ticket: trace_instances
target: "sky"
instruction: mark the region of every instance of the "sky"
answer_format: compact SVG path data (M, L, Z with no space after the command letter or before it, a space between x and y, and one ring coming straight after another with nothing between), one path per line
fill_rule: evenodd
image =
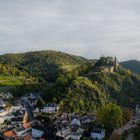
M0 54L9 53L14 53L31 51L40 50L54 50L66 52L71 54L78 55L88 58L98 58L102 55L107 56L116 56L120 61L132 59L136 59L140 60L140 0L0 0Z

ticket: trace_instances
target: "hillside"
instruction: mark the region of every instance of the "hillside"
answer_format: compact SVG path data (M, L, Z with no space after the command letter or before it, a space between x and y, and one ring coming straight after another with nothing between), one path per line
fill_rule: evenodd
M140 74L140 61L134 60L130 60L128 61L122 62L120 63L124 68L129 69L135 73Z
M13 92L16 96L17 97L26 92L29 92L30 91L39 89L40 85L38 81L39 80L34 77L33 77L24 71L21 71L17 69L17 68L10 65L2 64L0 64L0 92L5 92L9 91Z
M7 64L13 66L14 66L20 70L23 70L30 74L35 76L40 77L50 82L54 82L57 78L59 74L66 70L66 71L70 71L76 68L82 64L87 63L85 62L89 61L84 58L67 54L65 53L53 51L40 51L36 52L31 52L19 54L9 54L1 55L0 58L0 63L3 64Z
M2 79L0 77L0 82L1 84L0 89L12 87L12 91L16 92L16 95L20 96L22 90L25 93L32 90L39 90L45 101L50 102L55 102L60 104L60 110L65 110L69 112L90 112L94 111L99 107L109 102L114 102L123 106L127 106L132 107L140 102L140 79L137 75L132 73L128 70L124 69L122 66L117 63L116 58L108 57L102 57L98 60L88 60L84 58L67 54L61 52L51 51L42 51L38 52L33 52L18 54L8 54L0 56L0 72Z
M118 70L113 72L105 71L98 71L94 72L94 68L95 70L97 63L99 68L101 65L106 63L98 63L104 58L99 59L94 66L89 66L81 67L81 70L78 69L78 72L69 73L66 75L61 75L54 84L55 85L48 86L43 95L47 102L48 101L52 101L60 103L61 107L62 110L66 110L70 112L76 111L77 112L82 112L86 111L91 112L95 110L99 107L105 104L105 103L114 102L122 106L133 107L140 102L140 81L139 77L121 67L122 66L118 66ZM111 62L110 65L112 67L113 62ZM109 58L105 58L105 61L106 62L106 60ZM108 62L107 67L109 70L108 66ZM110 56L109 59L110 61ZM111 61L113 60L112 58Z

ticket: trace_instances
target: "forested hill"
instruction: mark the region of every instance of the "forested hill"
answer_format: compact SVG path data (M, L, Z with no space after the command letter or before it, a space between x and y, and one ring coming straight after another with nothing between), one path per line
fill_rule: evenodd
M19 65L23 64L40 63L40 62L45 63L43 62L47 63L51 64L51 63L55 64L64 65L77 65L85 63L88 60L82 57L78 56L76 56L72 55L61 52L55 51L34 51L36 52L31 52L16 54L5 54L0 56L0 62L3 63L15 65L21 64Z
M34 52L31 52L19 54L9 54L1 55L0 58L0 63L3 64L7 64L13 66L14 66L20 70L23 70L34 76L40 77L50 82L54 82L57 78L59 73L60 73L65 69L69 71L74 70L72 69L76 68L82 64L86 63L88 60L82 57L70 55L65 53L54 51L38 51Z
M136 60L128 60L130 61L125 61L120 63L124 68L129 69L135 73L140 74L140 61Z
M39 90L42 94L44 100L48 102L55 102L59 104L61 110L66 110L70 112L91 112L95 110L106 103L113 102L123 106L128 106L132 107L140 102L140 80L139 76L126 69L124 69L121 65L117 64L118 68L113 69L114 65L114 58L110 57L102 57L98 60L88 60L82 57L70 55L65 53L53 51L40 51L36 52L33 52L17 54L6 54L0 56L0 77L4 80L0 79L1 84L6 80L6 76L8 76L9 81L16 79L16 83L12 84L12 90L17 89L14 87L18 87L19 82L20 83L20 87L24 88L29 87L29 92L31 87L36 87L32 89L35 89L39 87ZM18 95L20 95L22 91L27 91L27 90L16 90ZM0 87L1 88L11 86L6 83Z

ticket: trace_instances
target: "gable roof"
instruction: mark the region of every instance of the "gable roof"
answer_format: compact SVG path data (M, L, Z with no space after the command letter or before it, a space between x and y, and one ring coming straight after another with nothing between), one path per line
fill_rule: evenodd
M25 123L27 124L23 124L23 127L26 129L33 127L31 125L31 123Z
M24 140L32 140L32 136L30 135L28 135L24 137Z
M15 131L11 130L12 131L8 131L4 133L4 136L11 138L9 137L15 137L16 135Z

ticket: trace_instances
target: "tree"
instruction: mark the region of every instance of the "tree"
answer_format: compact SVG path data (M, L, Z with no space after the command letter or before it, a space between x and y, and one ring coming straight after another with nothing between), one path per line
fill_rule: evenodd
M11 124L11 121L10 120L6 120L5 119L4 124L9 125Z
M45 104L44 100L40 99L39 98L36 104L39 109L40 111L41 109L41 107Z
M123 119L122 118L122 111L120 107L118 105L114 104L110 103L112 104L108 104L104 106L100 109L97 111L97 117L98 121L102 123L104 126L107 132L111 132L116 128L120 127L122 124Z
M130 121L131 117L132 117L132 113L128 108L127 110L126 108L122 110L123 114L123 124L125 124Z
M10 100L8 100L4 103L6 104L6 108L10 108L12 105Z
M68 81L67 77L66 77L62 75L60 76L59 76L56 82L57 85L61 86L65 86L66 85Z

